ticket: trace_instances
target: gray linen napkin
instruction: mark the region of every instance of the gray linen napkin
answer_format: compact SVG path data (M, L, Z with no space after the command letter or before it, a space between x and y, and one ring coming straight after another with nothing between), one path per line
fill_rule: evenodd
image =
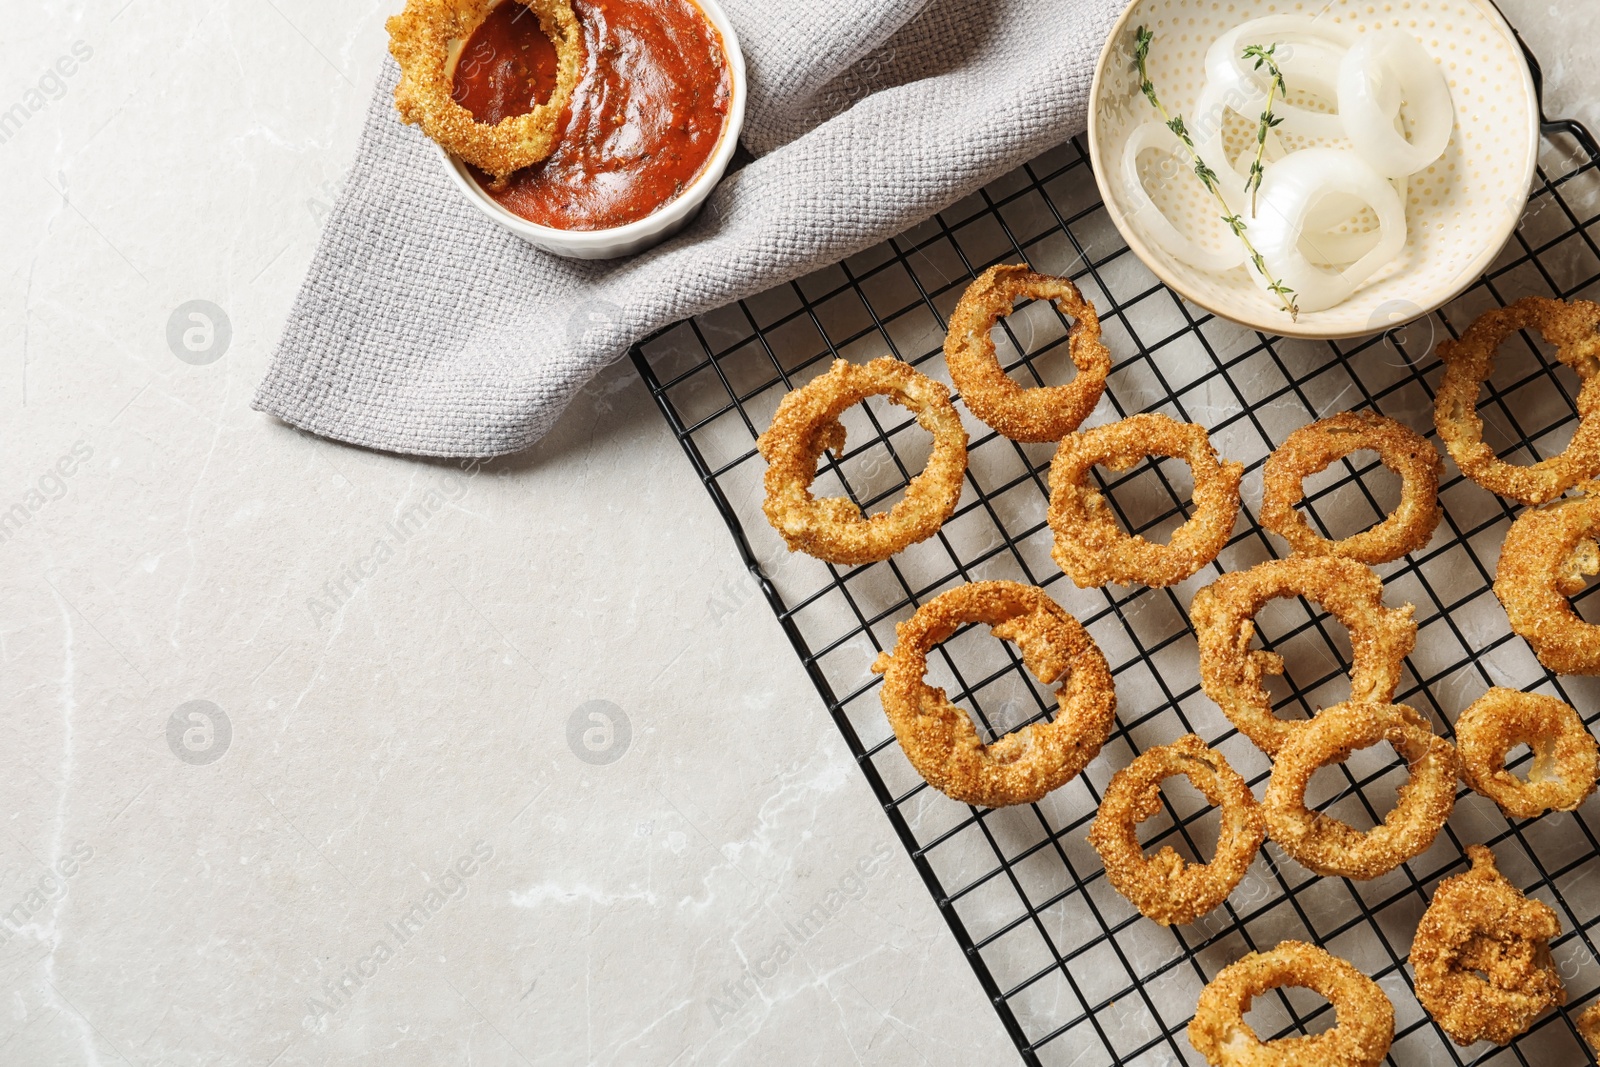
M447 181L430 141L398 120L391 101L398 70L390 60L376 89L352 171L329 221L253 407L317 434L363 446L418 455L480 457L516 451L537 441L588 379L651 331L838 261L933 214L998 175L1082 129L1093 64L1122 0L722 0L747 58L750 91L742 142L757 158L721 183L694 224L668 244L631 259L592 263L564 260L534 249L478 214Z

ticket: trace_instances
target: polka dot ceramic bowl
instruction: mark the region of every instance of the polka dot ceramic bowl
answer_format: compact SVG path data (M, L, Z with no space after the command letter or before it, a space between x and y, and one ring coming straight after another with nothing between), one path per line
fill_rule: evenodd
M1330 3L1256 0L1134 0L1117 24L1100 58L1091 94L1088 136L1100 193L1115 225L1134 252L1162 281L1187 300L1225 318L1267 333L1313 338L1358 337L1386 330L1440 308L1480 276L1510 238L1523 212L1538 157L1539 105L1532 77L1514 34L1489 0L1334 0ZM1205 83L1204 58L1212 41L1247 20L1274 14L1300 14L1323 19L1358 35L1393 26L1412 35L1445 72L1455 110L1455 124L1445 155L1404 185L1408 238L1402 256L1377 272L1344 303L1325 311L1301 314L1296 322L1240 267L1218 274L1191 267L1157 246L1138 222L1124 172L1126 150L1132 133L1158 116L1140 90L1133 58L1137 27L1146 26L1154 33L1147 69L1162 101L1171 115L1193 110ZM1177 229L1201 247L1223 253L1236 239L1220 221L1221 211L1183 160L1161 146L1137 152L1133 163L1148 197ZM1222 130L1231 156L1238 157L1255 137L1255 122L1230 112ZM1313 110L1333 110L1336 104L1296 91L1287 65L1291 103ZM1348 141L1283 136L1285 150L1316 146L1349 147ZM1377 224L1365 211L1341 227L1355 232ZM1248 203L1242 190L1225 190L1236 210Z

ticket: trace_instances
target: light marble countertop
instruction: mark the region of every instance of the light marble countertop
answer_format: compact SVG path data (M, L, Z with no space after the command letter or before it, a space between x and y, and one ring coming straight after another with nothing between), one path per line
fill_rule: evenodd
M0 50L0 112L41 86L49 99L0 145L5 240L0 249L0 392L5 426L0 511L22 504L29 520L0 541L0 652L4 673L0 927L0 1061L9 1064L650 1064L804 1062L892 1064L1013 1062L1011 1046L766 606L750 587L720 520L629 365L604 372L537 449L471 472L333 445L269 421L247 407L347 164L384 48L383 19L394 3L79 1L14 6ZM1600 120L1600 44L1571 28L1580 1L1504 0L1507 11L1546 62L1552 113ZM220 307L232 334L220 359L196 366L173 357L168 321L194 299ZM607 763L580 759L595 706L618 718ZM844 901L786 953L786 929L820 900Z

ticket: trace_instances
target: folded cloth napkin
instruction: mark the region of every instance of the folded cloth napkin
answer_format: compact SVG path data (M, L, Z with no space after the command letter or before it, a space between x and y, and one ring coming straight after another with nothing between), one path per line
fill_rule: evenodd
M253 406L319 435L374 448L421 455L479 457L521 450L539 439L589 378L650 332L838 261L935 213L1000 174L1082 129L1093 65L1122 0L721 0L747 57L749 88L743 144L756 158L721 183L694 224L670 242L634 258L596 263L565 260L533 248L480 215L449 183L431 145L420 131L399 122L391 100L399 69L390 60L377 86L351 173L332 213Z

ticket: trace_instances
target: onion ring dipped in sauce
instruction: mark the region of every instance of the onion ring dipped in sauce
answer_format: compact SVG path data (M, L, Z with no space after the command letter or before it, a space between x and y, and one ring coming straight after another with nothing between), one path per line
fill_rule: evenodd
M462 46L451 88L456 106L483 124L520 122L559 103L559 131L546 156L520 164L514 174L491 170L474 176L489 195L509 211L533 223L563 230L599 230L642 220L679 196L702 172L722 139L732 105L732 74L721 35L692 0L574 0L577 61L573 64L574 86L562 93L568 71L565 52L559 58L537 23L507 0L484 17Z
M1457 340L1442 341L1436 350L1446 369L1435 398L1435 425L1448 451L1464 475L1487 490L1530 506L1549 502L1584 481L1600 476L1600 349L1600 305L1582 299L1569 303L1541 297L1528 297L1484 314ZM1557 346L1557 358L1578 374L1582 384L1576 403L1580 422L1566 450L1527 467L1501 461L1483 439L1484 425L1477 411L1479 391L1492 374L1497 351L1515 332L1536 328L1550 344Z
M1550 953L1549 941L1560 933L1561 925L1555 912L1542 902L1525 897L1498 872L1492 851L1481 844L1466 847L1472 869L1440 882L1418 926L1410 953L1416 996L1435 1021L1459 1046L1486 1040L1503 1046L1525 1031L1543 1012L1566 1003L1566 992Z
M878 657L871 670L884 676L880 700L898 741L914 768L928 783L954 799L975 805L994 807L1034 802L1073 779L1098 753L1113 727L1116 702L1112 677L1105 658L1085 628L1039 588L1008 581L986 581L956 587L920 607L910 619L897 625L895 649ZM1056 692L1058 707L1052 721L1031 723L985 746L967 712L949 701L944 690L925 683L928 652L966 623L988 623L994 636L1018 645L1025 667L1044 685L1066 680Z
M1265 825L1261 811L1245 780L1215 751L1191 733L1168 745L1148 749L1113 777L1105 792L1088 839L1102 857L1110 884L1147 917L1167 926L1190 924L1220 905L1244 877L1265 836ZM1169 846L1163 846L1154 856L1146 857L1138 839L1137 825L1159 811L1161 781L1180 774L1186 776L1211 804L1221 809L1221 826L1213 860L1203 864L1188 863Z
M1478 793L1495 801L1506 816L1532 820L1552 810L1573 811L1594 791L1600 772L1600 748L1574 709L1555 697L1495 687L1464 711L1454 726L1463 780ZM1518 745L1529 745L1534 761L1526 781L1505 769L1507 754Z
M1063 437L1050 467L1048 522L1054 534L1053 559L1080 588L1100 587L1109 582L1164 587L1186 580L1216 558L1232 534L1240 506L1239 487L1244 468L1236 462L1220 462L1205 430L1196 424L1179 423L1161 414L1141 414ZM1194 475L1193 514L1164 545L1122 532L1103 494L1088 484L1091 468L1100 464L1113 471L1124 471L1148 456L1184 459Z
M405 10L387 21L391 52L402 70L395 92L396 107L405 123L420 125L429 138L497 180L548 158L554 149L563 116L573 96L583 59L583 45L577 18L569 0L507 0L499 21L523 17L526 37L537 42L550 58L542 102L530 100L519 110L505 114L477 115L456 100L450 66L454 46L496 16L495 0L408 0Z
M1383 583L1375 571L1357 562L1330 556L1269 561L1245 571L1226 574L1195 594L1189 614L1198 639L1202 688L1241 732L1266 753L1274 756L1305 723L1277 718L1263 681L1266 676L1283 674L1285 664L1280 654L1249 647L1256 633L1254 617L1269 600L1300 595L1332 614L1349 632L1352 645L1351 700L1384 703L1392 699L1401 678L1402 660L1414 649L1417 629L1411 604L1392 610L1383 605Z
M1263 805L1269 837L1305 867L1319 874L1367 881L1383 875L1429 848L1453 809L1459 765L1455 747L1434 732L1417 711L1403 704L1347 703L1325 709L1294 733L1276 754ZM1380 825L1364 832L1305 806L1306 792L1312 775L1321 767L1344 762L1354 751L1387 741L1408 764L1410 778L1399 788L1397 803Z
M1432 444L1402 424L1371 412L1345 412L1295 430L1265 463L1261 524L1289 542L1296 554L1340 556L1370 564L1387 563L1427 546L1442 516L1437 496L1443 461ZM1315 533L1294 506L1304 498L1303 479L1324 470L1334 462L1362 449L1376 451L1383 465L1401 477L1402 499L1396 510L1377 526L1341 540L1331 541Z
M950 375L968 409L983 422L1010 439L1021 442L1054 442L1077 429L1099 401L1111 368L1111 358L1100 338L1100 324L1093 304L1085 299L1070 279L1037 274L1021 264L991 267L967 288L950 318L944 350ZM999 318L1010 314L1018 298L1047 299L1073 320L1067 347L1078 374L1069 384L1024 389L1011 379L1000 366L991 332Z
M967 463L967 434L944 386L899 360L883 356L862 366L837 359L828 372L784 396L767 431L757 440L757 447L769 465L765 477L764 513L792 551L801 551L832 564L860 564L880 561L936 533L958 504ZM837 418L844 410L877 394L914 413L917 423L935 437L933 449L924 470L912 478L903 497L889 511L864 518L858 505L845 498L814 499L810 490L823 451L843 452L847 432Z
M1600 627L1579 617L1569 599L1584 589L1588 579L1600 574L1600 483L1589 483L1584 497L1569 498L1524 512L1513 523L1504 540L1493 589L1507 613L1513 630L1529 642L1543 666L1559 674L1600 674Z
M1224 968L1201 992L1196 1012L1186 1031L1190 1042L1212 1067L1378 1067L1393 1042L1395 1019L1393 1005L1378 984L1344 960L1305 942L1285 941L1266 952L1254 952ZM1244 1018L1254 999L1276 988L1297 987L1309 989L1331 1002L1336 1012L1336 1026L1324 1032L1263 1042Z

